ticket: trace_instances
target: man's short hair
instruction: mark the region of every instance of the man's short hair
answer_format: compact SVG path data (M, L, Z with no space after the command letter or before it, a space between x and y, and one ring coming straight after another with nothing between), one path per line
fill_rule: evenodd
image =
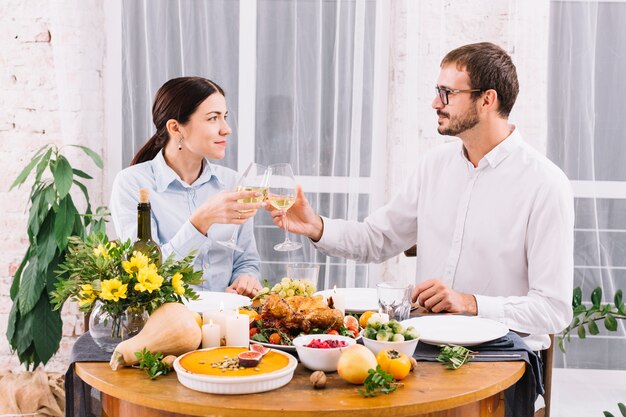
M451 51L441 60L441 66L454 63L460 71L466 71L470 79L470 88L484 90L493 89L497 92L499 104L498 113L504 118L508 117L517 97L519 90L519 85L515 66L510 56L500 47L490 42L482 42L462 46ZM481 92L474 92L471 97L476 98L480 96Z

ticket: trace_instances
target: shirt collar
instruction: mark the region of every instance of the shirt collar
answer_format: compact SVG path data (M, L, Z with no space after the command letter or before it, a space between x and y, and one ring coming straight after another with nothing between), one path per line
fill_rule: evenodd
M163 155L163 151L160 151L153 159L154 172L156 183L156 192L164 192L172 182L177 181L184 187L190 187L186 183L182 181L178 175L166 162ZM214 177L221 186L223 183L216 174L214 168L210 162L205 158L202 165L202 171L200 175L192 185L194 187L199 186L210 181Z
M497 145L480 160L477 168L478 168L487 164L493 168L495 168L514 151L519 147L522 139L518 131L514 125L510 125L511 131L510 135ZM471 163L467 158L466 151L461 141L461 157L471 165Z

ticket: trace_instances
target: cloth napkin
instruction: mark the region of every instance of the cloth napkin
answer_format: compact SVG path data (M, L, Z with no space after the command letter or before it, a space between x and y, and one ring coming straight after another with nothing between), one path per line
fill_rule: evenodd
M66 409L66 417L87 417L100 416L100 410L91 410L91 397L92 387L87 384L78 377L75 372L74 367L74 362L106 362L110 361L112 354L105 352L98 347L93 340L89 332L80 336L73 346L70 358L70 365L65 375Z
M519 335L511 331L508 334L498 339L478 345L468 347L469 349L479 353L471 360L475 362L506 361L517 361L522 360L527 363L525 372L521 379L505 392L506 417L532 417L534 413L534 405L538 395L544 395L542 372L542 363L540 357L526 345ZM440 347L419 342L413 356L417 361L435 361L440 352ZM481 356L481 354L485 355L492 354L516 354L520 357L508 357L510 358Z

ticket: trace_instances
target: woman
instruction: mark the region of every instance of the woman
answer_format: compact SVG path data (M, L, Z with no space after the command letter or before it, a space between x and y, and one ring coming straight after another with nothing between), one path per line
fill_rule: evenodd
M149 188L152 211L152 238L161 245L164 259L173 253L178 257L187 256L191 250L198 250L195 267L204 271L202 289L237 293L253 297L261 287L259 283L259 258L253 233L253 222L247 222L263 203L238 203L237 200L254 196L256 192L231 192L236 188L237 172L211 163L207 159L222 159L225 155L230 128L226 121L228 113L223 90L210 80L199 77L182 77L167 81L157 92L152 111L156 132L134 157L130 167L118 173L113 184L110 207L117 234L121 240L136 239L138 189ZM229 239L234 227L239 224L237 244L244 252L236 252L219 245L217 241Z

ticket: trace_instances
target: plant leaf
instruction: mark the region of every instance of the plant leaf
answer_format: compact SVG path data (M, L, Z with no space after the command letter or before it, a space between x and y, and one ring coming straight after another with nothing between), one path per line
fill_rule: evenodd
M74 168L72 170L74 175L86 179L93 179L93 177L81 170Z
M625 405L622 403L618 403L618 407L623 417L626 417L626 405Z
M582 291L580 287L576 287L573 291L573 298L572 305L574 308L582 304Z
M595 321L590 321L588 324L588 328L589 334L594 335L595 335L599 334L599 330L597 325Z
M617 329L617 322L615 318L612 314L607 314L604 320L604 324L607 330L612 331L616 331Z
M591 295L591 300L594 307L599 307L601 303L602 295L602 290L600 287L596 287L593 291Z
M28 177L30 173L35 166L39 161L41 158L40 154L39 156L34 157L30 162L20 173L11 186L9 190L12 190L15 186L19 187Z
M32 312L24 315L20 315L17 320L15 329L14 340L15 344L12 345L18 354L22 354L27 351L33 340L33 333L32 329L34 316Z
M29 246L20 264L15 273L12 284L10 290L10 296L12 300L15 300L18 293L19 288L21 280L22 272L28 261L30 257L30 253L31 247Z
M620 305L622 305L623 299L623 294L621 289L620 289L618 290L617 290L614 296L614 302L615 306L619 309Z
M46 364L58 349L62 334L62 323L59 310L53 312L47 294L41 297L36 307L33 311L34 315L33 332L33 340L36 352L41 361Z
M14 302L11 308L8 320L7 331L6 335L9 342L11 342L15 334L16 325L19 315L18 303Z
M55 217L54 228L54 235L59 251L63 251L67 246L68 238L71 234L74 224L76 214L78 213L70 195L69 195L59 201L59 206L57 214Z
M71 187L73 179L72 167L64 156L59 155L56 164L52 165L52 169L54 180L55 185L60 199L64 199L69 192Z
M27 315L35 306L41 295L45 286L45 277L38 269L38 263L36 259L31 259L22 276L21 283L18 292L17 298L20 314L23 316Z
M578 336L581 339L585 339L586 337L586 332L584 327L581 323L581 325L579 325L577 330Z
M103 163L101 157L95 152L89 148L85 146L77 145L68 145L70 146L77 147L81 149L93 160L97 167L101 169L103 168Z
M35 182L40 182L42 175L45 170L49 165L52 152L52 147L48 149L48 150L43 156L37 166L35 178Z
M604 411L603 413L605 417L613 417L615 416L611 413L607 411Z
M55 214L53 210L50 210L43 223L36 238L37 242L35 250L35 256L37 257L38 265L37 265L40 272L45 273L47 266L53 258L57 249L57 245L54 234L54 230Z

